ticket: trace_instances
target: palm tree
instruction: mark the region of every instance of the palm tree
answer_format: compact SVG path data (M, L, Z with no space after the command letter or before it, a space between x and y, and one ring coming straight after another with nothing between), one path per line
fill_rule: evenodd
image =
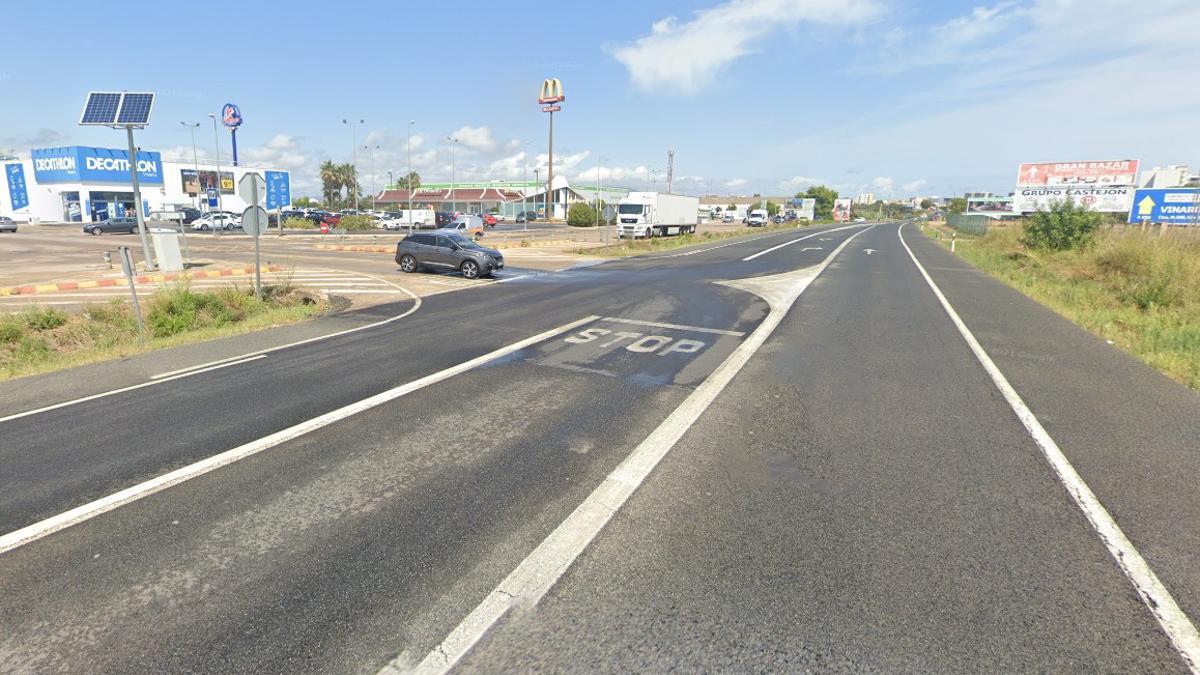
M342 185L339 173L340 166L333 163L332 161L326 160L319 166L319 171L325 203L330 204L339 195Z

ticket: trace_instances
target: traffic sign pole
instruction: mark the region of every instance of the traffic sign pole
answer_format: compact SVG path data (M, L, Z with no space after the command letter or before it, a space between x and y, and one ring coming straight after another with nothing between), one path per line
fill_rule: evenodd
M261 300L262 295L261 282L261 254L260 237L269 224L269 218L266 211L259 204L265 189L265 183L263 177L256 173L248 173L243 176L238 185L239 196L251 205L243 212L243 229L254 237L255 257L255 293L257 298Z

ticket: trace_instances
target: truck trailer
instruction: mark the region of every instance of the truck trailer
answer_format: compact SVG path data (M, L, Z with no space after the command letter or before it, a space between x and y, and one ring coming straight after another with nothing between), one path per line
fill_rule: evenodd
M698 221L699 198L682 195L654 192L632 192L619 201L617 208L617 238L631 237L636 238L677 235L695 232Z

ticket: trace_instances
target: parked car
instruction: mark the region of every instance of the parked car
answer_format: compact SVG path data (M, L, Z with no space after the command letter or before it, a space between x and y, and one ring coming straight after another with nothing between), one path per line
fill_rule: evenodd
M856 217L854 222L857 223L865 223L867 218L859 216L861 217Z
M766 209L755 209L750 212L745 222L749 226L765 226L769 220Z
M198 219L191 224L193 229L202 231L235 229L241 227L240 218L220 213Z
M487 227L495 227L499 221L497 217L490 213L483 213L479 215L479 216Z
M735 218L733 212L726 212L722 217L722 223L733 223Z
M4 231L13 232L17 232L17 223L12 219L5 216L0 216L0 232Z
M397 244L395 259L402 272L413 273L424 267L436 267L444 269L457 269L464 278L471 279L489 275L504 268L504 260L500 251L482 246L463 236L452 232L437 231L430 233L414 233L407 236Z
M535 222L537 219L537 212L533 211L523 211L518 213L515 222L518 223L522 223Z
M138 229L136 218L130 217L116 217L97 222L83 224L83 232L95 235L99 235L103 233L137 233Z
M469 215L460 215L447 225L438 228L439 232L447 231L456 233L478 239L482 237L484 232L484 222L479 216Z
M456 218L456 214L449 212L438 211L435 215L435 226L439 228L449 224Z

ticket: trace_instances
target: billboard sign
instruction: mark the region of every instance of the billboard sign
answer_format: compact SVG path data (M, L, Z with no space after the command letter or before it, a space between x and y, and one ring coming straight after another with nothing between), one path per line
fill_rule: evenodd
M833 218L835 222L849 222L851 218L852 199L835 199L833 209Z
M1093 211L1102 212L1128 212L1133 202L1135 187L1088 187L1048 186L1046 187L1019 187L1014 195L1012 211L1018 213L1027 213L1050 209L1054 203L1064 202L1068 199Z
M227 103L223 106L221 115L222 123L226 128L235 129L241 126L243 119L238 106L232 103Z
M190 196L205 193L210 189L218 188L217 171L201 170L198 175L195 169L180 169L182 190ZM233 172L221 171L220 176L220 190L222 194L233 194L235 186Z
M1200 226L1200 188L1167 188L1165 189L1140 189L1135 192L1129 214L1128 222L1133 223L1149 222L1176 225Z
M812 198L796 198L789 201L789 207L796 212L797 218L811 220L815 220L815 204L816 200Z
M1011 213L1013 210L1013 197L974 197L967 199L966 213Z
M24 172L24 166L20 163L12 163L6 165L5 170L11 207L13 211L27 207L29 204L28 192Z
M90 183L115 183L130 184L130 166L128 150L77 146L64 147L33 149L31 153L35 176L38 183L58 183L67 182ZM149 185L163 185L163 177L161 157L159 152L138 151L137 156L137 169L140 182Z
M1131 186L1136 185L1139 164L1138 160L1116 160L1058 163L1024 163L1019 166L1017 186L1091 186Z
M290 173L281 171L265 171L266 193L266 208L270 210L283 208L291 205L290 184Z

